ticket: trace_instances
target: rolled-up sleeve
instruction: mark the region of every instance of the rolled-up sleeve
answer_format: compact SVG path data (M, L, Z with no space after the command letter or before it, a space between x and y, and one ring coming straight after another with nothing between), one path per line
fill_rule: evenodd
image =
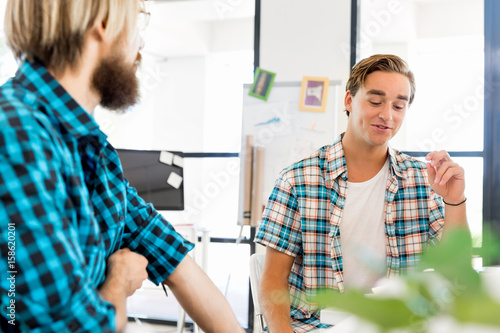
M254 240L257 243L267 246L291 256L296 256L301 251L302 245L302 234L300 222L300 216L298 208L298 202L293 192L292 187L282 174L277 181L264 210L261 222Z
M195 245L183 238L180 234L176 232L172 225L167 221L154 209L153 205L144 201L137 193L137 191L126 182L127 188L127 214L125 222L125 230L122 247L127 247L136 252L146 257L149 263L147 269L150 280L157 285L162 282L174 271L177 266Z

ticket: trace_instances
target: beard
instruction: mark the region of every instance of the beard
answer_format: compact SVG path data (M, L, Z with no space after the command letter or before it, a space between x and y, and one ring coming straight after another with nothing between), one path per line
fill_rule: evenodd
M136 68L134 64L127 64L123 56L111 56L101 61L94 71L92 78L92 86L98 93L101 98L100 105L105 108L119 112L123 112L128 108L136 104L139 98L139 83L136 74ZM135 63L141 62L141 56L139 52Z

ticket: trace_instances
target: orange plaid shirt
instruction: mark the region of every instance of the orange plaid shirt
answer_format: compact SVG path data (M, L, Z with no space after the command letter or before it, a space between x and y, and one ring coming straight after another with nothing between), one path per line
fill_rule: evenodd
M261 223L254 241L282 252L295 258L289 278L292 323L296 332L304 332L313 328L329 326L320 324L319 310L315 304L308 303L305 299L315 295L317 288L333 288L343 291L343 279L342 256L339 228L345 203L348 177L341 136L332 145L323 147L309 157L291 165L283 170L278 179L264 211ZM387 277L395 276L408 271L419 261L428 244L434 244L439 241L444 223L444 209L441 197L434 193L429 183L425 164L389 147L390 165L390 176L386 187L385 202L385 218L387 269Z

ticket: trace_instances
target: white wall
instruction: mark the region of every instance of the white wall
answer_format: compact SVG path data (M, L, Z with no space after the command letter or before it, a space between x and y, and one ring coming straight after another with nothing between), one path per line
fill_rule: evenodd
M327 77L333 80L341 80L341 88L339 92L339 112L337 133L345 129L346 119L345 113L341 112L344 108L343 104L344 88L349 73L350 61L349 57L350 33L350 0L337 0L333 1L317 0L262 0L261 16L260 67L277 73L275 80L279 82L286 81L301 81L303 76L314 76Z
M154 101L150 107L156 109L156 116L154 120L154 132L155 138L154 149L162 149L180 150L186 152L203 150L203 131L198 130L203 127L205 116L203 112L206 98L205 86L206 68L206 60L202 57L194 57L192 58L173 58L164 64L165 72L165 82L149 94L149 99Z
M110 142L117 148L157 150L203 151L203 125L204 119L206 62L204 57L172 58L167 61L160 61L150 60L146 54L140 74L141 80L141 102L126 114L120 115L101 108L96 109L94 116L103 130L109 137Z
M239 152L241 144L241 120L243 97L242 88L244 83L248 83L253 80L252 71L253 55L253 51L247 49L246 51L235 51L218 54L212 54L206 58L207 67L206 76L206 96L205 101L203 130L204 142L203 151L210 152ZM243 78L246 77L246 82Z

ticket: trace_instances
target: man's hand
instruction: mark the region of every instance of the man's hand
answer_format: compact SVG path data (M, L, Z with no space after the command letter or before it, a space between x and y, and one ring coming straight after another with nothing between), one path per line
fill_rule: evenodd
M103 285L103 287L107 284L113 283L112 289L122 293L127 297L132 295L135 291L141 287L143 282L148 276L146 269L148 262L144 256L131 251L127 248L124 248L117 251L108 258L108 270L107 277Z
M103 299L113 304L116 310L116 328L119 333L125 328L127 322L126 311L126 298L134 293L137 289L141 287L142 283L148 276L146 269L148 262L145 257L126 248L117 251L108 258L107 277L99 291Z
M454 162L452 160L447 152L442 150L429 153L426 157L427 163L427 170L430 184L435 192L442 197L445 202L453 204L458 204L465 200L464 189L465 191L465 184L464 169Z
M449 155L446 151L430 152L426 157L427 161L427 170L430 183L435 193L443 197L445 204L445 232L452 227L457 227L468 228L466 212L465 197L464 193L465 185L464 169L456 163L452 161Z

